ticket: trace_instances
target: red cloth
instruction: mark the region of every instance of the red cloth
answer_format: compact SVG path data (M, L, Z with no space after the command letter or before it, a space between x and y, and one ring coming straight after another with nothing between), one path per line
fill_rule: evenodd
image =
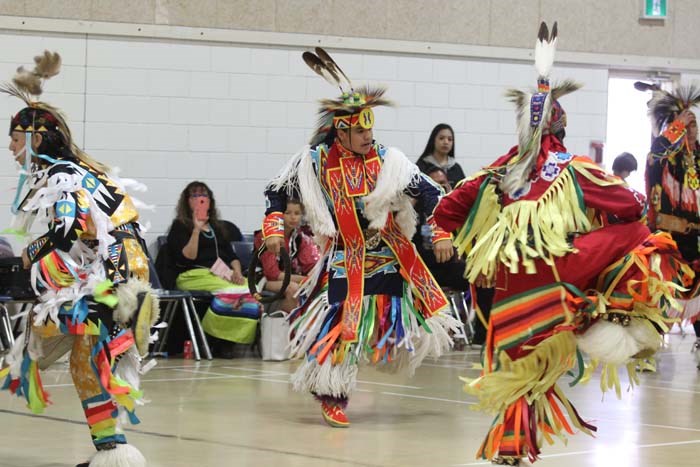
M599 186L576 172L576 179L583 192L583 196L586 207L595 209L601 212L613 215L623 221L631 221L641 218L645 205L645 200L643 195L623 185ZM468 180L443 198L435 209L433 215L437 224L446 231L453 232L463 225L477 199L480 188L488 175L483 175L472 180ZM540 178L532 184L529 193L516 200L511 199L508 195L503 195L503 204L506 206L520 200L537 200L548 189L552 182ZM542 163L547 157L549 152L566 152L566 148L553 135L545 135L542 141L542 146L538 160L538 173ZM517 154L517 145L505 155L496 160L489 168L501 167ZM597 177L604 178L605 174L603 170L593 171Z

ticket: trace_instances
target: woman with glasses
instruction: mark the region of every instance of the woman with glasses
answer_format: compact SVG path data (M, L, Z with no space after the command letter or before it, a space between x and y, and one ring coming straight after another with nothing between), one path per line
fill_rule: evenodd
M232 234L226 227L227 222L219 219L219 214L213 192L204 182L194 181L187 185L181 194L176 209L176 217L170 228L167 242L169 255L175 265L177 288L181 290L215 292L215 296L202 322L205 331L210 335L228 342L247 344L254 342L259 307L249 295L241 264L231 244ZM230 346L224 346L223 356L229 356Z

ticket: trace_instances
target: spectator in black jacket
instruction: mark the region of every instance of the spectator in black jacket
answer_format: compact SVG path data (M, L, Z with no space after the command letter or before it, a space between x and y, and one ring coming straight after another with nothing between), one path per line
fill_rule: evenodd
M441 123L434 127L423 152L416 163L422 172L427 174L431 172L431 168L439 168L446 172L449 183L452 188L465 177L464 173L461 167L455 160L455 151L454 132L451 126L445 123Z

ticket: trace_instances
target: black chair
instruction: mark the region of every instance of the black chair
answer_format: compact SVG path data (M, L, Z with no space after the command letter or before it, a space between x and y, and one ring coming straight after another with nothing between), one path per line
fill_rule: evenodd
M252 258L253 252L253 248L254 244L252 240L248 241L244 240L245 241L236 241L232 242L232 246L241 263L241 267L244 274L245 275Z
M197 361L201 360L200 347L201 344L206 359L210 360L213 358L206 335L202 327L201 322L195 308L194 301L195 299L194 294L186 291L172 290L163 290L154 266L149 258L149 269L151 286L160 302L166 304L165 310L161 314L160 320L168 325L156 344L155 350L156 354L162 354L166 344L169 331L179 305L183 312L187 330L193 345L194 356ZM201 341L197 339L197 334L199 334Z

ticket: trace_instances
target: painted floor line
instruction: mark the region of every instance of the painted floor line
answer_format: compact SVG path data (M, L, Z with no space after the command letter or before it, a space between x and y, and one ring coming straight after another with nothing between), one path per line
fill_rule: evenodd
M388 392L382 392L379 394L412 398L445 402L455 403L459 404L468 405L476 405L472 402L463 401L425 396Z
M700 439L696 440L692 440L674 442L646 444L626 446L624 448L630 450L634 449L651 448L662 447L677 446L693 444L700 444ZM588 454L601 453L601 449L593 449L595 450L575 451L551 454L539 456L543 459L551 458L572 456ZM479 465L491 465L491 462L482 461L478 462L459 464L452 464L453 467L457 467ZM613 449L612 445L607 447Z
M125 432L161 438L195 442L205 444L231 447L246 450L271 453L299 458L322 460L325 461L367 467L379 467L378 464L361 463L354 460L348 460L318 455L311 455L277 449L266 447L259 447L236 443L213 440L209 438L201 438L190 436L186 436L127 428ZM48 420L63 423L86 426L86 422L58 417L17 412L12 410L0 409L0 413L8 414L23 417L35 418L43 420Z

